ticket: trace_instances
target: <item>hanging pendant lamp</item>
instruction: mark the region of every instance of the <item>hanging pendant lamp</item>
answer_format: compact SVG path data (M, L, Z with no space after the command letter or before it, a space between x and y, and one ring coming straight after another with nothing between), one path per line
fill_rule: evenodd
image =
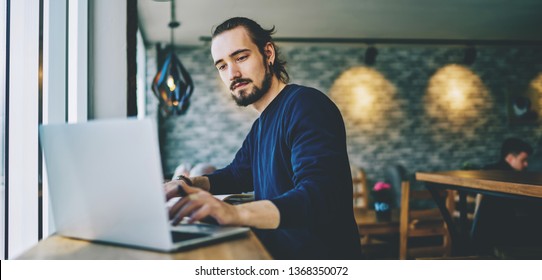
M186 112L190 104L189 100L194 88L193 82L189 74L175 54L174 49L173 32L174 28L178 27L180 24L175 17L175 0L171 0L171 20L168 26L171 28L171 40L170 51L165 60L162 66L154 78L152 85L152 89L156 97L159 99L161 111L164 116L177 115L181 115Z

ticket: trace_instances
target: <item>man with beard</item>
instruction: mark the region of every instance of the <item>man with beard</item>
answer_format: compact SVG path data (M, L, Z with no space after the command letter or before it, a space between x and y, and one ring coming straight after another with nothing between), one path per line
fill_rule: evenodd
M208 175L170 182L166 185L167 199L187 194L170 208L170 216L176 224L187 216L192 222L212 217L221 225L235 225L251 227L275 259L357 259L361 252L358 233L352 210L352 181L346 147L346 136L344 124L339 111L326 95L315 89L288 83L289 77L284 67L285 63L278 56L278 49L271 39L275 27L267 30L249 18L232 18L217 26L213 33L211 51L215 66L236 103L241 106L250 105L260 113L232 162L227 166ZM254 190L255 201L238 205L230 205L216 199L210 194L238 193Z

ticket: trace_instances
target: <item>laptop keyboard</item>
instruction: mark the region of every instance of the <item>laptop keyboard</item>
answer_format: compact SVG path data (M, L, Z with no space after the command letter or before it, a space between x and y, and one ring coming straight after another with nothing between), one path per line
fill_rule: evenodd
M173 243L178 242L188 240L205 236L208 236L208 234L200 233L195 233L181 232L173 231L171 232Z

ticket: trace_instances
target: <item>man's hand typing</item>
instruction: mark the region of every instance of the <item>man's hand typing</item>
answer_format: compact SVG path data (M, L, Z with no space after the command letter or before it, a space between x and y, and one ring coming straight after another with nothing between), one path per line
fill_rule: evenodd
M179 187L187 194L169 208L169 216L172 221L172 224L176 225L186 217L190 218L189 222L194 222L199 221L207 217L213 217L220 225L240 225L240 219L238 211L235 207L217 199L208 192L201 189L189 186L184 180L179 180L174 182L176 183L167 184L166 188L167 192L166 196L170 198L179 196L179 192L177 188Z

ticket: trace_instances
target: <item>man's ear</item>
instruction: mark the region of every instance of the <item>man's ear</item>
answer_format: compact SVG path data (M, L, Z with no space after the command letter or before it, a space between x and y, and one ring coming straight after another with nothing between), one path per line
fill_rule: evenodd
M516 156L511 153L507 154L505 157L505 161L510 164L515 158L515 157Z
M269 42L265 45L264 50L264 52L266 56L268 65L273 64L274 64L275 58L275 49L272 43L270 42Z

